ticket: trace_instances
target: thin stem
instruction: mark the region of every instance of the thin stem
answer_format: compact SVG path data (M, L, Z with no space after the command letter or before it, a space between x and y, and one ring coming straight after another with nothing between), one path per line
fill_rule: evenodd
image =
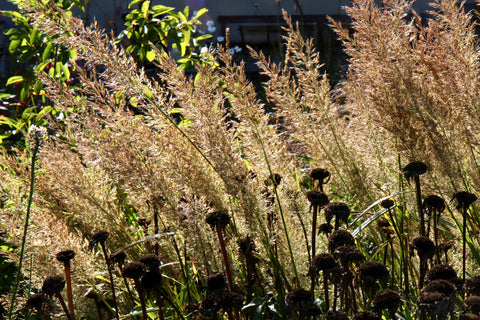
M101 243L101 245L108 271L109 275L112 293L113 303L115 310L116 319L119 320L119 314L117 302L115 292L115 287L114 282L113 275L109 261L105 245L102 241Z
M22 267L24 256L27 235L32 202L33 200L34 187L35 175L35 164L40 144L40 138L35 136L35 143L32 155L32 158L30 170L30 185L29 194L25 219L24 226L21 248L20 253L19 264L17 273L13 288L12 293L11 301L8 314L9 314L9 319L12 319L14 306L15 306L16 298L17 293L22 273Z
M467 224L466 220L467 216L467 208L465 205L463 208L463 221L462 236L463 244L462 261L463 263L462 268L462 272L463 280L465 283L466 277L466 232Z
M145 298L141 286L139 278L135 278L134 281L136 290L138 294L141 306L142 312L143 320L147 320L148 319L147 310L146 312Z
M420 180L418 175L414 177L416 189L416 197L418 210L420 217L420 232L421 236L425 236L425 225L423 208L421 199L421 195Z
M233 291L233 282L231 274L230 263L228 257L228 256L225 245L225 241L223 236L222 229L217 226L216 228L219 241L223 258L225 264L225 268L230 291Z
M55 292L55 295L59 301L60 305L61 303L62 308L64 311L68 320L72 320L72 317L64 300L60 292Z
M73 320L75 320L75 315L74 311L73 298L72 290L71 277L71 272L70 261L65 261L64 265L65 267L65 276L67 292L67 299L69 310Z

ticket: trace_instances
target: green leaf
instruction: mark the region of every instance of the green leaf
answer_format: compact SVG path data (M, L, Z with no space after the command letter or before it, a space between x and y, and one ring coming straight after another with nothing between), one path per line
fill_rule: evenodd
M14 76L10 77L7 81L6 86L19 83L24 81L24 80L23 76Z
M45 61L47 59L51 52L53 48L53 43L51 42L49 42L45 48L42 54L42 60Z
M195 38L197 42L207 39L211 38L213 36L210 34L206 34Z
M147 1L143 2L141 8L141 12L145 15L143 16L147 17L149 9L150 9L150 1Z
M156 17L160 15L165 14L174 10L176 8L170 7L169 7L161 5L156 5L152 7L153 13L153 17Z
M197 19L204 14L208 12L208 9L204 8L203 8L199 10L198 10L196 14L192 19L192 20L196 20Z
M22 40L20 39L16 39L18 40L11 40L9 46L9 51L11 54L15 53Z
M145 0L134 0L129 4L128 9L130 9L136 5L142 2L143 1Z
M155 58L155 52L154 50L150 50L146 52L146 59L150 62L152 62Z

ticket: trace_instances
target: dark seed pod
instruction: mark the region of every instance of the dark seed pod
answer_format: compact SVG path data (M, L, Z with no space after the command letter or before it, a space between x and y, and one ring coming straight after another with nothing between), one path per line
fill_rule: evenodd
M382 283L387 283L389 275L389 271L387 267L383 263L376 261L368 261L359 266L357 270L357 277L365 283L374 283L378 280Z
M367 311L363 312L356 312L352 319L355 320L380 320L381 318L378 314L373 312Z
M378 220L377 221L376 223L378 227L382 228L386 228L390 227L390 224L388 220L383 218L382 218Z
M26 307L32 309L41 310L46 300L43 294L42 293L38 293L31 296L28 299L26 303Z
M475 314L469 313L464 314L460 315L459 320L480 320L480 316Z
M219 303L222 309L226 311L227 311L231 310L235 308L240 309L244 304L244 299L242 295L232 292L226 292L225 294L221 296Z
M215 273L208 277L206 282L208 291L211 292L215 292L225 290L227 286L227 283L225 278L223 274L219 273Z
M420 258L425 260L430 259L435 255L436 247L432 240L425 236L420 236L415 238L414 238L411 245L411 249L416 249L417 253Z
M50 276L45 279L43 283L42 290L46 295L52 297L55 293L59 293L64 289L66 282L63 276L59 275L54 275L56 276Z
M230 221L230 217L229 216L226 212L222 211L216 211L209 213L206 218L206 223L210 225L213 230L216 227L223 229L227 226Z
M386 309L394 313L398 308L401 302L401 298L399 294L395 291L391 289L385 289L374 296L372 303L374 311L379 312Z
M198 310L200 314L203 318L201 319L215 319L217 314L220 310L220 306L216 301L214 298L208 297L201 300L199 309Z
M331 219L334 217L340 221L341 221L346 224L348 223L348 219L350 215L350 209L346 203L338 202L332 202L325 206L324 210L327 222L330 223Z
M133 262L126 264L122 270L122 273L125 278L134 279L140 279L145 272L146 268L146 267L143 263L139 262Z
M426 282L427 283L434 280L446 280L452 282L450 283L455 283L457 280L457 275L453 268L451 266L444 264L438 264L431 268L427 273L425 278Z
M162 274L157 270L153 271L148 271L144 273L141 279L141 286L144 290L149 291L157 291L161 289L162 287Z
M469 295L473 295L480 296L480 276L475 276L471 278L466 280L464 287L465 290Z
M66 251L62 251L58 253L57 253L56 257L59 262L66 262L72 260L75 256L75 252L72 250L64 250Z
M109 236L109 232L108 232L104 230L100 230L95 233L94 234L91 239L89 245L89 251L93 250L94 246L98 244L104 244L106 240L107 240Z
M471 193L464 191L460 191L462 192L455 193L452 198L450 202L456 200L457 204L456 209L459 210L464 208L468 208L471 204L477 200L477 196Z
M350 246L346 245L347 246L341 246L336 248L334 252L334 256L340 260L343 264L351 262L362 261L365 259L364 255L354 246Z
M288 292L285 298L285 308L287 312L293 310L293 309L300 310L308 308L312 304L313 298L312 294L310 291L303 289L297 289L290 292Z
M345 230L335 230L329 238L329 242L328 246L330 251L333 252L339 247L342 246L355 246L355 240L351 233Z
M340 310L335 311L329 310L326 314L325 319L328 320L347 320L349 319L347 314L344 312Z
M466 307L466 309L470 310L472 313L476 314L480 313L480 296L468 296L464 301L464 303Z
M322 168L314 168L310 173L310 177L314 180L316 180L322 182L331 176L330 172L326 169Z
M117 251L110 254L109 261L111 263L116 263L120 265L123 265L125 261L127 256L125 252L122 250L118 251Z
M426 285L422 290L422 292L438 292L443 294L447 296L451 296L451 295L455 294L455 289L456 291L454 284L446 280L433 280L427 284Z
M431 195L424 199L423 205L426 209L430 211L433 209L437 211L438 213L442 213L445 210L446 206L445 201L440 197L435 195Z
M144 228L144 229L148 228L148 227L151 223L151 219L139 218L137 221L138 225Z
M386 199L384 200L380 203L381 207L386 209L391 208L395 205L394 201L391 199Z
M312 190L314 191L308 191L306 195L308 200L311 204L312 206L316 206L321 207L327 204L328 204L329 200L327 195L324 193L317 190Z
M141 257L139 261L145 265L149 270L154 270L158 269L161 263L160 259L157 255L153 254L146 254Z
M325 236L329 236L331 232L332 232L334 228L331 224L327 223L322 223L324 224L319 225L318 230L319 235L321 233L325 235Z
M280 174L276 173L275 173L266 180L265 181L265 185L268 186L272 185L272 180L276 187L277 186L281 183L282 177Z
M317 273L321 271L328 272L334 269L338 268L338 264L332 255L327 253L323 253L315 256L312 260L310 271L314 273Z
M406 166L402 169L402 173L403 173L407 181L408 183L412 177L419 176L423 174L427 171L427 166L425 163L421 162L411 162Z

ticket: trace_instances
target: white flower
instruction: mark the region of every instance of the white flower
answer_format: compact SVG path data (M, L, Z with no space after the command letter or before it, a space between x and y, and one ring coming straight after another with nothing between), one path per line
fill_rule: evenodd
M202 54L206 54L208 51L208 49L205 45L203 48L202 46L200 53Z
M215 32L216 28L217 27L212 26L208 26L207 31L211 33Z
M206 23L207 26L214 26L214 21L212 20L207 20Z
M234 50L234 51L238 53L238 52L242 51L242 48L237 45L233 48Z
M231 55L233 55L235 52L235 50L231 48L232 49L228 49L228 53Z
M222 36L218 36L217 39L218 42L222 42L226 39Z
M183 33L182 32L178 32L177 35L179 38L183 37Z
M29 135L33 138L37 138L38 140L42 140L47 134L47 130L45 127L39 126L41 127L32 124L29 128L28 131Z

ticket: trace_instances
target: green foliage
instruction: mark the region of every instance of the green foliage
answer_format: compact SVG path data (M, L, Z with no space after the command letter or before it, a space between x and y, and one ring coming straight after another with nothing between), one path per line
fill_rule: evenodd
M158 50L164 54L169 52L173 49L177 50L182 58L179 61L181 68L192 68L198 60L198 56L195 52L195 48L199 46L200 41L210 38L212 35L206 34L195 37L196 26L201 24L199 18L209 10L204 8L200 10L189 20L189 6L182 11L174 12L174 8L161 5L157 5L151 6L151 1L139 0L134 0L129 4L129 9L136 8L126 15L126 29L119 34L118 41L126 40L127 44L127 52L133 54L141 63L150 62L154 60Z

